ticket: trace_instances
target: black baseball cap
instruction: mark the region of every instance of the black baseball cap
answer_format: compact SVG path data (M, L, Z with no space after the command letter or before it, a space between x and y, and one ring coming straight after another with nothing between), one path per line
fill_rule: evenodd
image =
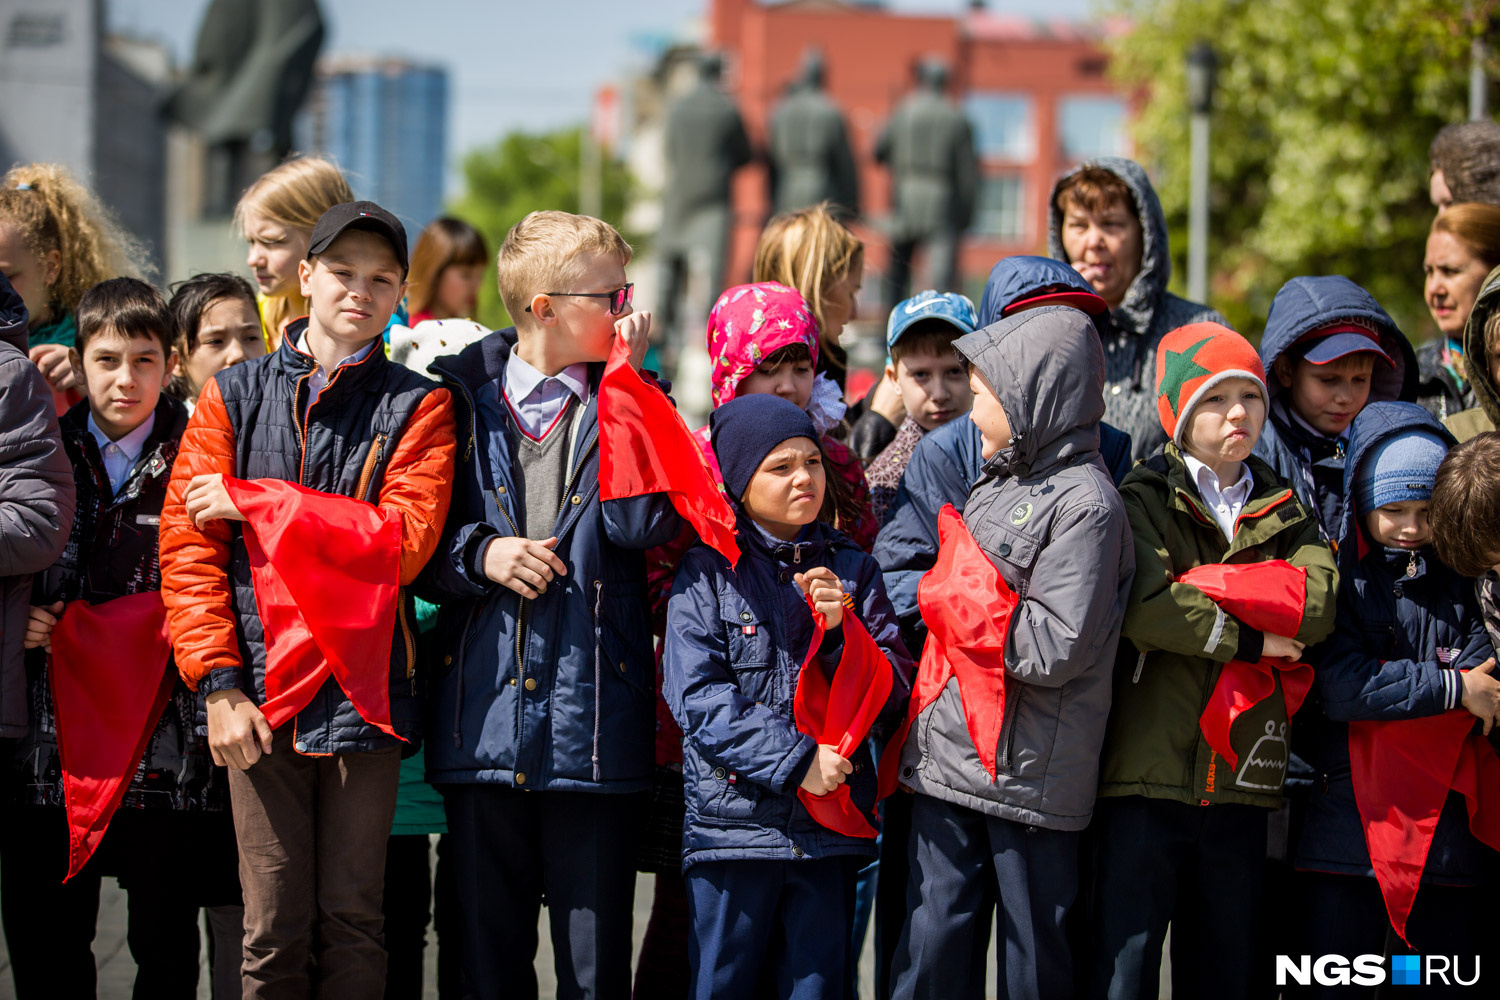
M341 234L350 229L362 229L378 234L390 242L405 275L409 267L406 233L401 223L389 212L372 201L356 201L334 205L319 218L312 232L307 255L309 259L326 250Z

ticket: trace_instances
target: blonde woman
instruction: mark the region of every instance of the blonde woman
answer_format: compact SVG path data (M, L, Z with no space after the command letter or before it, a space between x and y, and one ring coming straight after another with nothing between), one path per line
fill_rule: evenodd
M307 313L307 303L300 290L297 265L306 258L311 232L319 217L334 205L355 200L348 182L333 163L320 157L303 156L290 159L258 178L240 198L233 218L248 242L247 263L257 287L257 303L268 352L278 349L286 323Z

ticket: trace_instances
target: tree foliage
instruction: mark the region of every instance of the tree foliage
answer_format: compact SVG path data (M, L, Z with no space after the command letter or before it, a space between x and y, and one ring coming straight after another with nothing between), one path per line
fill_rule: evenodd
M1471 41L1500 10L1497 0L1161 0L1117 0L1134 29L1113 41L1112 71L1123 85L1144 98L1135 127L1136 150L1153 171L1171 230L1175 274L1184 275L1188 207L1189 119L1186 96L1186 52L1200 38L1212 44L1219 58L1211 138L1210 302L1247 334L1258 335L1273 295L1287 279L1302 274L1344 274L1371 291L1415 341L1432 330L1422 299L1422 260L1433 211L1427 199L1428 146L1440 126L1466 118Z
M574 129L541 134L511 132L490 148L468 153L463 160L464 193L450 205L450 213L474 225L484 236L493 256L511 227L531 211L551 209L578 212L580 208L582 130ZM631 177L623 165L606 154L601 157L602 218L622 231L633 246L637 244L622 224L631 190ZM491 273L481 290L477 320L493 329L511 324Z

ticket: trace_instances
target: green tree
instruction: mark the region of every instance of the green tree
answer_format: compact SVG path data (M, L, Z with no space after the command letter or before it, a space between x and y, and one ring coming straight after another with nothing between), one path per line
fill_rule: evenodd
M466 191L450 205L449 212L481 230L492 252L497 251L511 227L532 210L580 211L580 161L582 130L576 128L543 134L511 132L492 147L467 153L462 165ZM631 177L623 165L608 155L601 156L602 217L623 232L634 247L640 245L622 226L632 187ZM511 323L500 299L493 277L481 287L477 320L495 329Z
M1427 199L1428 145L1440 126L1466 118L1470 41L1500 8L1496 0L1147 0L1116 0L1134 29L1112 41L1112 70L1120 84L1144 97L1134 128L1137 152L1152 168L1169 222L1176 275L1185 274L1188 203L1189 118L1185 93L1186 52L1197 39L1208 39L1220 59L1211 138L1210 302L1244 332L1258 337L1273 295L1287 279L1302 274L1344 274L1370 291L1416 341L1433 330L1422 300L1422 263L1433 210Z

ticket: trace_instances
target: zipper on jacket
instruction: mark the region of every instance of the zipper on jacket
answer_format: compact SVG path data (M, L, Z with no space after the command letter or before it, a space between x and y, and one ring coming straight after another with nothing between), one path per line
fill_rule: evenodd
M1024 689L1017 691L1015 703L1007 712L1003 722L1001 738L1002 746L998 769L1008 774L1010 770L1014 744L1016 727L1015 721L1019 714L1019 710Z
M1146 657L1146 652L1140 652L1134 672L1132 676L1132 684L1137 684L1141 677Z
M299 444L299 472L298 485L305 485L305 463L306 453L307 419L310 414L311 403L304 409L300 404L301 395L310 376L317 371L318 367L315 361L312 370L300 377L297 382L292 398L293 424L297 432Z
M529 602L528 598L518 596L519 602L517 620L516 637L517 685L524 684L524 659L523 655L526 613ZM500 500L498 492L491 487L491 497L496 507L511 529L514 537L521 537L518 527Z
M398 588L398 626L402 634L407 660L405 676L410 682L413 696L416 692L415 665L415 641L409 624L406 610L404 589Z
M579 458L566 484L560 500L557 517L561 518L576 485L580 471L597 445L597 434L590 442Z
M386 438L385 433L377 433L375 437L362 469L360 475L354 495L359 499L370 502L368 493L375 470L378 466L383 454L383 448Z
M602 631L602 581L594 580L596 595L594 607L595 646L594 651L594 720L591 758L593 779L596 783L601 780L600 757L599 752L601 725L602 699L600 688L602 681L601 659Z

